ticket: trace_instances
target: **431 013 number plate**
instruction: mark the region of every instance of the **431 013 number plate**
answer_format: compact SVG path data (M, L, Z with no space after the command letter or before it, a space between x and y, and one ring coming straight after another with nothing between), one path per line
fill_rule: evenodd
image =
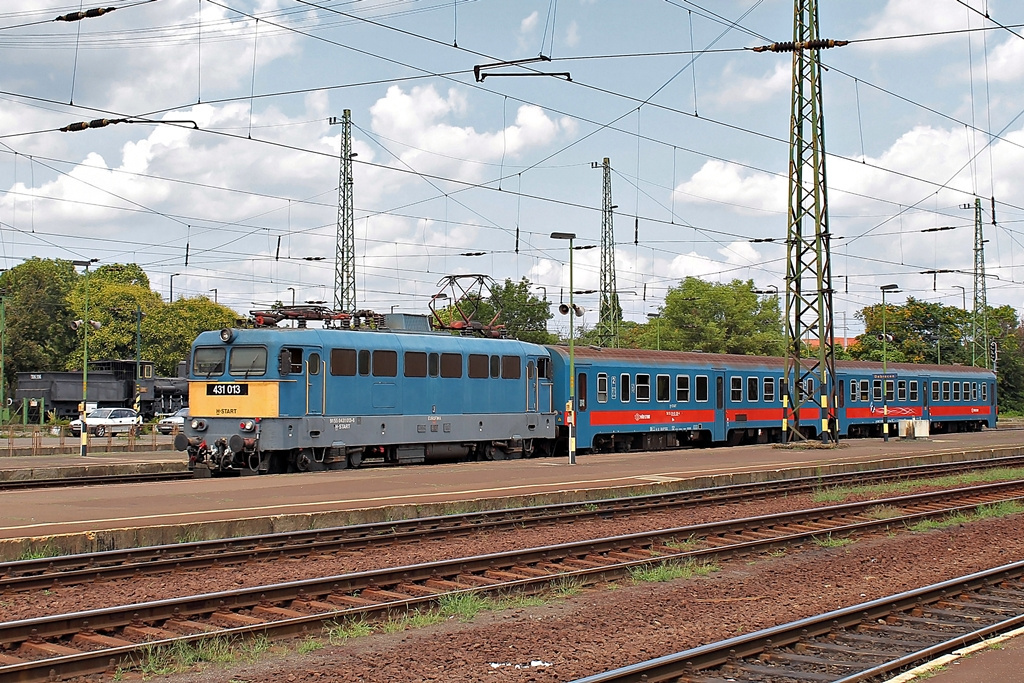
M249 394L249 385L245 383L219 383L217 384L207 384L206 391L206 395L217 396L243 396Z

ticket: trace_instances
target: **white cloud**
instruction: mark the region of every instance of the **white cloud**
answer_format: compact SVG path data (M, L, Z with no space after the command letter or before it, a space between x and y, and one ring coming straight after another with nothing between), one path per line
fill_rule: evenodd
M868 18L862 31L854 35L855 38L871 38L940 32L966 28L969 10L954 2L938 3L933 0L889 0L884 9L875 15ZM933 49L938 41L949 41L955 37L927 36L928 37L861 43L862 49L891 52ZM980 23L980 18L973 14L971 21L976 24Z
M568 46L573 47L577 46L580 42L579 26L577 22L574 20L570 22L566 32L565 42Z
M537 26L539 17L538 11L534 11L520 22L520 34L526 34L535 30Z
M993 81L1013 82L1020 81L1024 74L1024 41L1014 37L1006 40L992 50L988 62L988 75Z
M733 64L726 65L719 82L728 84L714 91L711 96L712 101L716 102L719 106L733 108L739 104L762 103L783 94L788 95L792 87L792 68L790 63L781 61L776 63L772 71L762 76L748 76L736 74Z
M675 188L677 202L703 203L715 202L726 205L742 213L765 211L778 213L786 211L787 195L787 178L760 172L750 171L735 165L716 160L709 160L687 181Z

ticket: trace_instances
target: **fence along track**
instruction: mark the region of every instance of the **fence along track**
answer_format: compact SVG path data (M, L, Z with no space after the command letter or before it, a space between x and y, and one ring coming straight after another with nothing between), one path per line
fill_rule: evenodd
M25 560L0 563L0 590L14 592L100 580L108 580L169 571L227 565L271 558L307 556L313 554L359 549L371 541L377 545L419 541L475 530L499 530L531 524L550 524L612 517L616 515L686 506L723 504L771 496L781 496L854 483L859 485L972 470L1019 466L1024 464L1024 457L1011 457L886 469L718 487L632 497L478 512L225 539L192 542Z
M615 683L684 681L688 683L708 683L722 681L830 681L834 683L851 683L882 680L885 676L1024 625L1024 562L1018 562L741 636L579 679L572 683Z
M4 623L0 624L0 680L43 681L105 671L112 662L130 659L146 648L175 642L263 633L275 636L292 636L318 631L324 622L355 617L367 617L433 606L444 595L467 593L543 592L556 580L596 583L621 577L632 570L666 562L709 559L754 553L827 535L876 531L974 508L980 503L1023 498L1009 494L1012 487L1020 494L1024 481L898 498L904 515L881 520L867 518L872 507L882 502L891 507L894 499L850 504L784 514L685 527L580 542L255 587ZM705 538L706 548L682 551L672 541L678 538ZM941 497L958 504L943 507Z

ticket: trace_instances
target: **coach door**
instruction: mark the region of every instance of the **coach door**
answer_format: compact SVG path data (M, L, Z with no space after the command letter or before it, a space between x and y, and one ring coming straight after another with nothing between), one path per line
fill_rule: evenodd
M311 351L308 355L306 362L306 413L310 415L321 415L324 411L324 375L326 368L319 351Z
M715 408L714 412L715 418L713 432L713 438L716 442L724 440L726 435L725 400L726 385L725 384L725 369L714 369L712 372L714 380L712 387L713 396L711 398Z

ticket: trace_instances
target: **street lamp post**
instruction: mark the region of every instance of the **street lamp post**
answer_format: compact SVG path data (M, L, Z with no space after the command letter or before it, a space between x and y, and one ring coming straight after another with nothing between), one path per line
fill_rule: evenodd
M576 408L575 385L574 338L574 322L573 317L576 311L573 299L573 241L576 237L576 233L560 232L552 232L550 238L569 241L569 308L562 313L567 313L569 317L569 370L570 374L569 381L569 399L565 410L569 442L568 464L572 465L576 464ZM564 303L559 309L564 309Z
M292 300L291 305L295 307L295 303L296 291L294 287L288 287L287 289L291 291L292 295Z
M212 291L214 295L214 302L219 304L218 299L218 292L217 288L214 288L209 291Z
M175 273L170 275L169 296L169 303L173 303L173 278L182 274L180 273Z
M887 292L894 293L899 291L897 284L889 284L881 286L883 309L882 313L883 323L882 337L883 347L883 367L882 390L883 412L883 439L887 442L889 438L887 403L888 386L890 381L887 375L887 348L888 336L886 332L886 311L887 309L885 296Z
M954 285L953 288L957 288L961 289L962 293L962 310L966 311L966 291L965 287L961 286Z

